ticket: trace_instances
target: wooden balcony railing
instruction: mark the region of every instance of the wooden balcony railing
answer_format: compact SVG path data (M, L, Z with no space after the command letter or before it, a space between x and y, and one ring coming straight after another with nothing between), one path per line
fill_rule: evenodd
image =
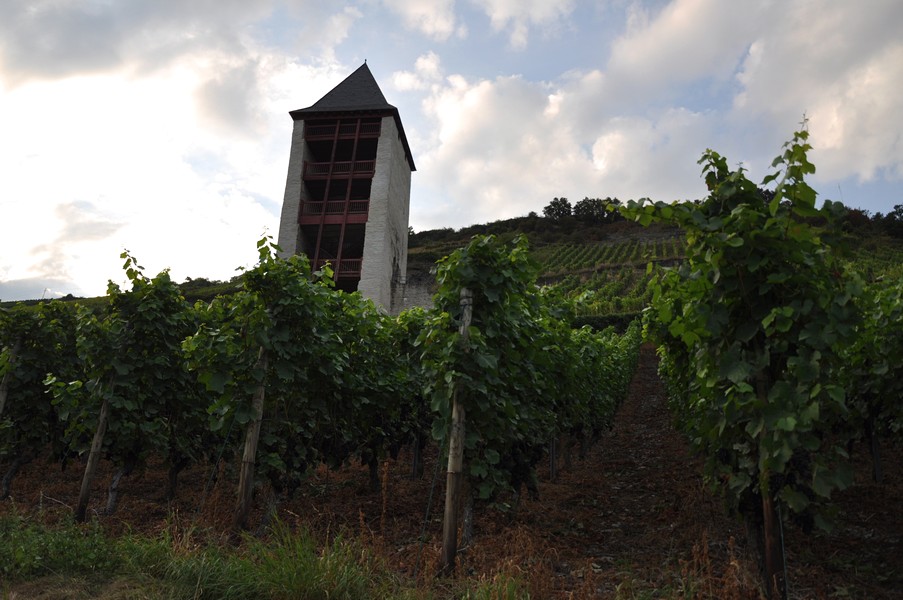
M326 162L304 162L304 176L306 178L335 176L362 175L373 174L375 171L375 160L362 160L358 161Z
M361 273L362 261L361 257L353 259L343 259L339 260L331 259L321 259L313 262L312 267L313 270L319 270L327 263L329 263L334 272L335 279L342 278L360 277Z
M303 136L307 139L331 139L336 137L337 132L339 138L343 138L354 137L357 131L357 123L344 123L342 124L328 124L324 125L314 124L306 125ZM381 122L363 123L360 128L360 137L378 137L381 129ZM338 132L336 130L338 126Z
M369 199L363 200L352 200L347 203L343 200L317 201L306 201L302 203L301 212L301 216L334 215L346 214L346 204L348 214L366 214L369 209Z

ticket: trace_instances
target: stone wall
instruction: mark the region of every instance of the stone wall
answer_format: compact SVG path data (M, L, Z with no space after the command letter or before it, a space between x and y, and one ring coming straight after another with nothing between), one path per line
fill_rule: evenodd
M278 237L278 244L282 251L280 256L284 258L291 256L300 251L301 245L298 218L302 196L306 196L307 192L302 180L304 162L306 158L306 143L304 139L304 121L296 120L293 125L292 138L285 190L280 221Z
M407 246L411 173L399 132L393 117L383 117L381 125L381 131L377 149L376 167L371 189L368 219L365 231L362 274L358 289L365 296L392 312L400 303L396 296L404 289L407 264Z
M421 270L409 270L405 280L405 284L400 291L400 297L397 301L397 305L393 305L392 314L396 314L402 311L413 307L432 308L433 304L433 297L437 287L435 274Z

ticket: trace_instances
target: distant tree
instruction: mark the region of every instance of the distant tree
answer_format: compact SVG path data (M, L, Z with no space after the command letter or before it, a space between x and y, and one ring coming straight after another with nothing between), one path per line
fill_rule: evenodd
M555 197L547 206L543 208L543 215L547 218L558 220L572 216L572 206L566 197L559 198Z
M894 206L893 210L884 215L881 224L886 234L895 237L903 237L903 204L899 204Z
M592 216L593 222L606 223L612 223L625 220L618 209L621 207L621 201L610 196L603 198L585 198L576 204L580 205L589 199L590 205L581 209L581 211L588 211ZM575 205L574 210L574 216L577 216L577 208ZM578 217L581 221L586 219Z
M843 230L849 232L855 232L864 233L874 228L869 211L857 208L849 208L841 219Z
M606 210L606 201L599 198L592 198L587 197L577 202L573 208L573 216L578 220L586 223L595 224L600 224L608 220L609 214Z
M186 277L185 281L179 285L180 289L185 290L193 290L205 287L208 287L222 284L222 281L214 280L210 280L206 278L196 278Z

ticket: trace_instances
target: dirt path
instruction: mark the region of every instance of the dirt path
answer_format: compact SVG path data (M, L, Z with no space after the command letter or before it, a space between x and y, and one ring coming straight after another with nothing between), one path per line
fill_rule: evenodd
M546 483L542 488L543 501L536 506L532 526L545 532L546 540L562 560L556 570L593 582L589 585L576 585L565 576L564 588L580 589L590 597L613 597L618 593L658 590L691 595L701 585L709 586L712 597L748 597L747 574L737 570L745 539L741 526L726 517L720 502L703 488L700 463L691 457L685 440L672 427L653 349L644 347L636 375L631 384L629 397L618 411L613 427L593 449L585 461L577 463L572 473L564 473L556 483Z
M540 485L541 501L526 503L515 520L496 534L529 550L530 559L509 551L507 560L533 576L534 588L540 591L539 597L612 598L650 597L759 598L757 564L742 523L726 514L722 500L708 491L703 482L701 460L690 455L688 443L672 426L653 348L644 347L628 398L618 412L612 430L601 439L587 457L553 483L546 480ZM788 583L791 598L903 598L903 460L899 447L890 446L885 455L886 482L880 486L870 482L868 456L862 449L855 449L857 484L837 496L840 515L834 532L806 534L791 524L785 530L788 564ZM476 572L491 570L497 563L471 565ZM550 569L542 569L544 559Z

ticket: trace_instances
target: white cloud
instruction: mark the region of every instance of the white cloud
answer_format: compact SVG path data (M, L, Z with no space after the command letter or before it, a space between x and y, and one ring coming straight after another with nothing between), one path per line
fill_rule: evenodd
M444 41L453 36L461 38L465 37L467 33L466 27L457 21L454 9L455 5L455 0L382 0L388 9L402 17L407 28L417 30L433 40Z
M683 109L669 109L651 118L628 117L611 119L592 146L593 164L600 173L606 189L605 195L617 196L623 199L650 197L657 200L694 199L705 195L704 186L699 177L696 162L705 149L707 140L715 136L704 115Z
M851 70L845 80L838 84L837 94L828 94L818 99L810 109L811 134L818 147L813 156L822 171L832 179L854 175L864 180L871 180L879 169L887 169L896 179L903 179L903 132L891 125L903 121L903 108L897 91L903 78L903 43L885 51Z
M472 0L470 1L489 17L492 29L497 32L507 31L511 48L524 49L527 45L531 28L554 29L572 13L576 4L575 0ZM382 0L383 4L390 10L403 18L406 28L416 30L435 41L446 41L453 37L464 38L469 34L467 26L455 13L456 0Z
M196 88L195 95L198 106L198 114L203 124L209 128L241 136L255 136L261 133L263 116L258 109L260 102L259 78L260 70L256 60L250 59L233 64L229 61L217 68L205 69L211 75Z
M665 92L677 84L687 84L703 78L729 79L738 63L743 56L755 31L766 21L762 6L757 3L728 3L717 0L674 0L653 17L637 8L626 33L612 44L611 56L607 69L609 76L615 78L622 93L634 94L638 97Z
M304 26L298 37L299 43L299 53L304 52L306 48L316 47L323 58L329 62L336 62L335 48L349 36L352 28L363 15L361 11L354 7L347 7L325 18L325 24L321 19L313 18L309 11L311 7L305 6L301 15Z
M393 87L402 92L406 91L424 90L440 81L442 77L442 69L439 56L434 52L431 51L426 54L419 56L415 62L414 71L397 71L392 74Z
M47 244L35 246L30 252L38 261L30 269L44 277L67 276L72 256L68 250L86 243L106 240L116 233L123 225L112 221L87 202L70 202L55 206L54 213L60 225L59 232L54 240Z
M477 5L481 7L490 18L491 24L495 31L509 30L509 45L516 49L523 49L527 46L530 27L552 27L571 14L575 6L575 0L471 0Z
M190 71L174 70L165 78L137 82L115 75L74 78L55 84L28 84L5 96L1 129L27 145L2 144L0 160L20 167L0 180L0 197L11 199L0 241L0 256L21 256L21 247L32 247L31 258L6 267L6 279L54 275L77 281L90 293L102 293L107 278L118 278L118 254L128 247L153 271L172 266L176 271L209 276L224 275L220 260L231 266L226 271L247 262L246 256L253 255L253 243L265 226L275 226L274 214L255 200L246 182L233 176L233 172L248 177L263 166L256 142L228 141L198 126L191 97L179 91L191 88L198 76ZM208 156L207 173L186 161L200 151ZM216 260L211 260L210 248L216 248ZM60 107L58 97L67 99Z
M793 3L781 6L780 19L773 19L769 27L761 27L736 76L741 89L734 99L732 119L760 125L778 139L786 139L805 113L809 120L814 161L818 168L817 181L836 181L852 175L867 180L881 170L898 178L903 177L903 146L900 141L903 131L903 104L898 100L900 84L903 79L903 45L899 33L903 18L903 4L889 0L876 0L867 6L828 1L815 6L810 3Z
M438 132L432 149L420 158L419 185L427 189L422 195L431 199L429 205L417 207L417 228L468 224L527 214L530 210L538 211L554 197L615 196L625 199L647 196L659 199L696 198L705 192L695 163L713 132L704 115L681 109L671 109L645 117L622 118L609 116L583 121L580 114L563 110L572 96L587 96L586 86L593 88L596 79L571 78L559 88L514 77L469 81L461 75L452 75L443 86L434 86L424 105Z
M272 9L270 0L201 0L189 2L169 0L148 4L136 1L111 2L45 1L14 1L5 10L0 27L0 72L8 85L15 86L33 79L52 79L84 74L109 72L124 68L147 71L171 64L184 55L216 48L219 52L240 53L243 41L239 24L247 25L265 17Z
M172 266L174 277L230 278L236 267L254 263L254 243L266 229L275 236L284 187L291 126L287 111L311 104L348 74L347 68L325 58L306 66L258 44L243 45L245 55L198 49L175 64L145 73L121 67L100 74L71 76L61 79L23 78L12 88L0 92L0 162L5 173L0 182L0 277L4 289L32 290L42 281L61 293L104 294L107 279L122 279L120 253L127 247L152 273Z
M567 136L558 138L565 146L556 146L556 139L549 136L548 119L542 116L548 104L548 90L515 77L470 82L460 75L450 76L444 86L435 86L425 102L426 112L434 119L437 132L436 145L420 159L422 184L438 192L441 202L420 209L438 223L461 225L523 214L536 209L536 195L543 190L557 190L554 181L541 181L554 172L549 161L572 162L576 168L580 148L566 147Z
M312 104L348 74L349 68L336 60L334 50L364 14L354 6L325 7L304 0L287 3L270 0L165 0L151 4L127 1L110 3L60 2L14 2L0 22L0 159L4 172L0 186L0 278L3 290L32 290L42 282L60 293L103 294L107 279L122 279L119 253L127 247L152 273L171 266L175 277L227 278L256 258L254 243L266 229L275 236L283 193L292 125L287 111Z

